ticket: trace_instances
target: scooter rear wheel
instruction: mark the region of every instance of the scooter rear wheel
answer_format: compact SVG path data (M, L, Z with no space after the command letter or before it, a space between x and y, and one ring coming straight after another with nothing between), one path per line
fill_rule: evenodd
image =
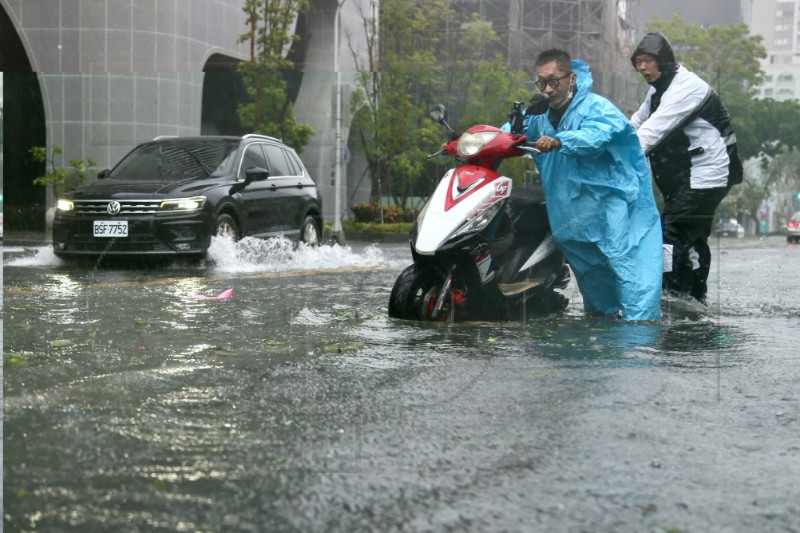
M390 317L408 320L432 320L430 313L432 307L431 296L438 293L443 281L442 277L433 268L413 264L403 270L396 280L391 292L388 311ZM438 318L441 320L447 318L447 313L443 312Z

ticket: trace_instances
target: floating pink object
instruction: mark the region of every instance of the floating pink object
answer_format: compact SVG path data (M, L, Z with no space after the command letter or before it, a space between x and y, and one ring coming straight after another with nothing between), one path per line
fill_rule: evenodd
M190 297L194 299L211 300L224 300L231 299L233 292L233 288L221 292L216 296L209 296L199 295Z

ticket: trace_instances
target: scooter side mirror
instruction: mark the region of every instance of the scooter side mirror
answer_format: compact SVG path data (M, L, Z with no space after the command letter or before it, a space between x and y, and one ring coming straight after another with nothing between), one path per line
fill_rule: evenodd
M436 122L442 124L446 123L447 117L447 112L445 106L441 104L436 104L431 108L430 113L431 118Z
M544 93L537 93L532 97L526 110L526 115L539 115L543 114L548 111L549 107L549 103L550 99L548 95Z

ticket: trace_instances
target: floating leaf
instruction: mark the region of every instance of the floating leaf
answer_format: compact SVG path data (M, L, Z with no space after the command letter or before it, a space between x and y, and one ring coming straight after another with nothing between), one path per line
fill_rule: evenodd
M553 370L532 370L525 375L528 377L534 379L540 379L553 378L557 376L557 372Z
M147 325L149 324L149 320L143 319L135 319L134 322L134 324L139 325Z
M29 363L29 359L26 355L13 352L3 352L3 362L4 366L9 367L16 367L27 366Z
M264 339L263 338L262 343L269 346L280 346L288 344L288 341L282 341L271 339Z
M337 343L324 346L324 349L328 351L337 353L341 353L345 351L355 351L363 348L364 347L363 343L357 342L350 343L344 344Z
M72 345L72 341L67 339L62 339L58 340L54 340L50 342L50 345L55 348L65 347L70 346Z
M150 487L156 490L161 491L166 491L168 488L168 483L162 480L154 480L149 483Z

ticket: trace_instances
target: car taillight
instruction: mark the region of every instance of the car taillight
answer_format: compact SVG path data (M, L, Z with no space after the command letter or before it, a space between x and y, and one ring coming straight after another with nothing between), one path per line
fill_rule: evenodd
M789 227L794 228L798 227L798 222L796 221L791 221L786 225Z

